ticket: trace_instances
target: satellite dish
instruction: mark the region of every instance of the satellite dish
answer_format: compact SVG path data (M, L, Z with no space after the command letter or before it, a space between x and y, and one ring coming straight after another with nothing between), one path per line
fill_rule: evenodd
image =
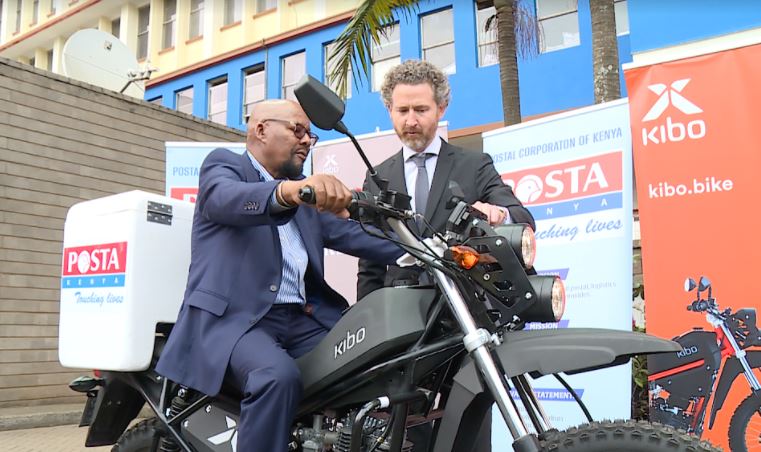
M63 74L71 78L142 99L144 98L144 87L143 83L155 69L141 70L134 53L116 37L108 33L95 29L83 29L73 34L66 42L63 49Z

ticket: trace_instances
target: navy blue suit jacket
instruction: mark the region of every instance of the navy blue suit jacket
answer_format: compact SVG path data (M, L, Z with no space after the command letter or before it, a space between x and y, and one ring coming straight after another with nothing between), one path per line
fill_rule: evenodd
M308 255L309 263L305 278L307 303L312 316L327 328L333 327L348 304L345 299L327 285L324 279L324 247L360 257L390 264L403 253L395 244L367 235L355 221L340 219L329 213L320 213L315 209L304 206L278 213L270 212L270 202L278 181L263 181L245 153L237 154L225 149L215 149L205 160L201 167L199 187L192 228L191 259L188 282L179 316L157 366L157 371L172 380L210 395L216 395L220 390L232 350L238 339L267 313L275 300L282 278L282 255L277 226L292 220L296 222Z

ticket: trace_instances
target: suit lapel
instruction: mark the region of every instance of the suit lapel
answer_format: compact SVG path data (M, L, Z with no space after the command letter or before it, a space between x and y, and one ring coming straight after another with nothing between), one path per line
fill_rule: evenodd
M442 144L434 173L434 175L429 194L425 211L425 217L430 221L438 209L439 209L444 192L448 190L448 183L454 162L453 156L454 152L448 144L442 140Z
M241 165L243 169L245 177L245 182L257 182L262 180L262 178L258 171L254 167L246 150L240 155L241 159Z
M387 175L389 182L389 189L406 194L408 194L407 191L404 167L404 160L402 152L400 151L390 158L388 169L388 173Z

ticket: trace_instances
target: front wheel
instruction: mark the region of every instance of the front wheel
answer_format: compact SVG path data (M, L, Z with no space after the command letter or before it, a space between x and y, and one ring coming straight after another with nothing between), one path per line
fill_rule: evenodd
M542 452L699 452L718 452L722 451L706 441L702 441L697 437L664 425L632 420L628 421L616 421L594 422L571 428L565 431L550 431L541 437Z
M731 418L729 429L729 441L730 449L734 452L746 452L750 449L757 450L761 447L761 415L759 415L759 409L761 409L761 395L751 394L741 402Z

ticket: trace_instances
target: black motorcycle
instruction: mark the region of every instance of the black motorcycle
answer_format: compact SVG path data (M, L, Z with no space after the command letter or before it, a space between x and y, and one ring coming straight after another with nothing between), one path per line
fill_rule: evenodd
M432 277L432 286L385 288L372 293L352 306L316 348L297 360L305 387L292 432L291 451L410 451L413 445L405 438L406 427L414 422L433 422L432 452L470 452L487 412L496 404L512 436L514 452L718 451L709 444L670 427L635 421L592 422L563 431L555 430L533 391L528 377L565 373L572 374L623 364L633 355L677 351L682 348L674 342L632 332L596 329L521 330L526 322L557 322L564 311L565 295L562 282L558 277L536 275L531 269L535 243L531 229L521 224L491 228L483 215L461 200L456 186L450 188L452 212L445 233L423 242L407 224L422 219L411 210L409 196L387 190L387 183L375 176L381 191L377 197L356 193L351 212L364 224L370 221L418 261ZM154 371L154 365L172 328L168 325L158 327L152 364L142 372L101 372L99 377L78 378L71 386L89 396L81 425L89 425L86 446L115 445L113 451L236 451L240 394L228 389L212 398L168 381ZM356 141L341 121L345 105L325 86L308 76L294 91L312 123L323 129L333 129L350 136L372 174L376 175ZM125 430L146 402L154 415ZM308 189L301 195L309 200Z
M720 411L733 384L739 375L743 373L752 391L735 410L729 425L729 442L732 452L745 452L761 448L761 385L751 369L761 368L761 351L745 349L761 345L761 335L756 325L756 310L751 308L741 309L733 313L730 307L722 311L712 293L711 282L705 277L701 277L698 284L690 278L685 281L685 291L690 292L697 289L695 299L686 307L690 311L705 314L707 320L713 327L713 332L697 328L673 339L683 347L678 353L658 355L648 358L651 420L674 426L698 436L702 436L709 399L713 396L709 425L709 429L713 428L716 415ZM721 375L717 382L719 371Z

